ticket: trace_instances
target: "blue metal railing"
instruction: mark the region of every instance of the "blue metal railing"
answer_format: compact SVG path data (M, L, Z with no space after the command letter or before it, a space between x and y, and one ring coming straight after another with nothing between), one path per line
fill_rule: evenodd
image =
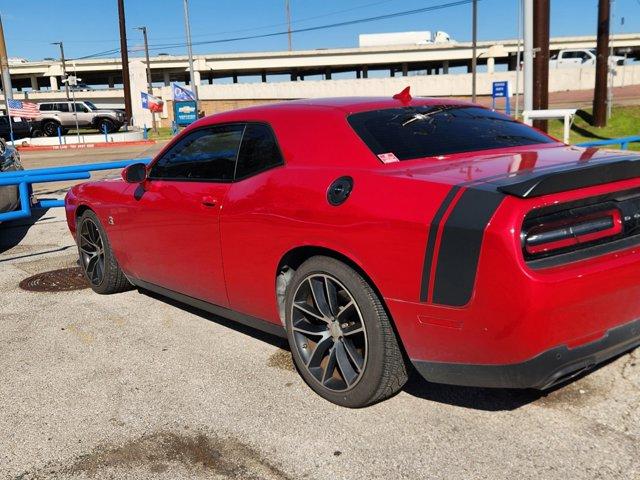
M633 143L640 142L640 136L627 136L629 137L624 137L605 140L582 142L575 145L585 147L598 147L614 145L619 145L622 150L628 149L629 143Z
M36 183L45 183L89 179L92 171L120 169L136 163L149 163L151 158L137 159L59 167L44 168L5 172L0 172L0 187L17 185L21 207L19 210L0 213L0 222L31 217L33 208L51 208L64 206L64 200L50 200L32 201L32 185Z

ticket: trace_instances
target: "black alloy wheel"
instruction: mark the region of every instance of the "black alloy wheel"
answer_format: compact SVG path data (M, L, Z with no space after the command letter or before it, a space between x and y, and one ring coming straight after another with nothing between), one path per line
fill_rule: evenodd
M82 265L86 274L87 278L93 286L98 286L102 284L104 280L105 268L105 257L104 244L99 229L92 219L86 217L81 225L79 240L79 247Z
M366 328L359 308L353 296L344 285L334 277L328 274L310 274L298 287L294 295L291 314L293 335L298 353L305 363L305 368L322 386L335 392L345 391L354 387L362 377L367 361L367 343Z

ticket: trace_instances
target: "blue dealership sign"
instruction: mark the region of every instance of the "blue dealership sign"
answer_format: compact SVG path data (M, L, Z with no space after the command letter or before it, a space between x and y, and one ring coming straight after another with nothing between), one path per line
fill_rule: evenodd
M492 109L495 110L496 98L505 98L505 113L510 116L510 96L509 81L498 81L492 83Z
M174 115L175 121L178 126L186 126L196 121L198 118L197 102L193 100L187 101L174 101Z

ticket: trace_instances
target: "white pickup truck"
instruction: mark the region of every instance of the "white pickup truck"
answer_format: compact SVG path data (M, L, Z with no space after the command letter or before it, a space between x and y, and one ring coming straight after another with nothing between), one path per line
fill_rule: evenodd
M591 66L595 66L597 57L595 49L565 49L552 56L549 63L550 68L565 68ZM611 67L625 64L625 58L621 56L614 56L609 56L609 63Z

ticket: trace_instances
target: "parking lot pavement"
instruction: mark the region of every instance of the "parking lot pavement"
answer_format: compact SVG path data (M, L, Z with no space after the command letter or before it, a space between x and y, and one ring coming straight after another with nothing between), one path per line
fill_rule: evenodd
M430 384L414 377L401 394L367 409L349 410L326 402L312 392L293 369L289 353L281 340L163 299L132 291L112 296L99 296L86 289L64 292L33 292L20 289L17 284L33 274L76 265L75 245L67 231L62 208L39 213L38 221L0 224L0 479L80 478L365 479L375 478L486 479L512 478L640 479L640 351L633 352L562 388L543 395L531 392L461 388Z

